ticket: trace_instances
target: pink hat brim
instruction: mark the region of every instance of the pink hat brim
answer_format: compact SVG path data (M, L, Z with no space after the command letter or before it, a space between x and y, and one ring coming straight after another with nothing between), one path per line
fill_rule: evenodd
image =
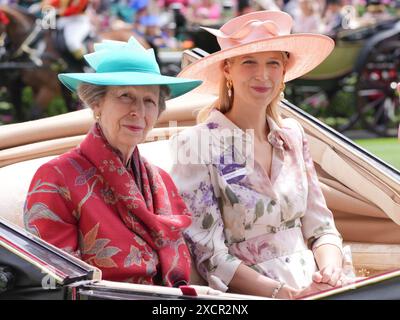
M178 77L186 78L190 78L203 81L202 85L196 88L194 92L201 93L218 94L219 88L219 83L222 71L221 64L225 59L246 54L269 51L285 51L290 53L289 59L284 80L286 82L297 78L308 73L316 67L327 58L334 48L334 41L330 38L324 35L316 34L301 33L279 36L271 39L259 40L216 52L205 57L185 67L178 75Z

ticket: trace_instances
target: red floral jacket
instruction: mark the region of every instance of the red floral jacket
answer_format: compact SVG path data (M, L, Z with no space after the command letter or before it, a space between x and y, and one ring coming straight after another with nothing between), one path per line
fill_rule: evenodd
M117 152L106 141L99 126L95 125L78 147L54 159L40 167L33 178L27 196L24 213L24 220L26 229L54 245L101 269L103 274L103 279L126 282L172 286L188 282L190 271L190 256L181 232L191 224L191 218L186 207L169 175L161 169L150 164L140 156L136 147L131 163L136 163L136 175L124 166Z

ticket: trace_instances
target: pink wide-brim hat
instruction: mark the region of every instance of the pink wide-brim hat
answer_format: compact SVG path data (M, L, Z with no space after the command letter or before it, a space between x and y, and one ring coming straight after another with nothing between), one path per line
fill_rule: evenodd
M203 81L202 85L195 89L194 92L201 93L218 94L222 70L222 63L225 59L246 54L269 51L281 51L290 53L284 79L285 83L299 77L309 72L325 60L332 51L334 47L334 41L327 36L319 34L304 33L290 34L293 22L291 16L284 12L280 11L258 11L239 16L232 19L226 23L219 29L203 28L217 37L221 50L202 58L186 67L179 73L178 77L197 79Z

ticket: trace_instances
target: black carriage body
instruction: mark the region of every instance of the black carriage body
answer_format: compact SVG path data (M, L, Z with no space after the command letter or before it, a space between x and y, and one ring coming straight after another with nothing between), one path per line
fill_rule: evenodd
M68 285L83 281L89 281L94 279L96 272L96 268L91 268L79 260L50 245L44 241L13 225L8 223L4 220L0 220L0 272L3 272L3 277L0 277L0 299L35 299L58 300L69 299L70 291Z
M323 299L330 300L400 300L400 271L390 273L386 274L387 278L383 278L383 274L375 279L376 280L362 286L357 287L353 288L350 287L348 290L344 291L324 297Z
M93 267L36 237L16 226L11 224L0 218L0 300L194 300L203 300L208 298L204 296L194 296L190 294L184 294L179 288L164 288L160 286L158 290L153 286L144 285L126 286L122 283L101 280L101 273L97 268ZM221 300L219 296L210 298Z

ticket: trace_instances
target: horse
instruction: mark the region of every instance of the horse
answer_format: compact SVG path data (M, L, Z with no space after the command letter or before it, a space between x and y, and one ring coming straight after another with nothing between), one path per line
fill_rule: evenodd
M67 67L61 55L56 49L52 40L50 31L40 29L36 22L36 17L16 8L8 6L0 6L0 11L8 18L8 23L1 26L0 35L4 39L6 51L1 57L0 64L0 69L7 71L2 73L6 75L4 81L11 98L11 103L14 105L17 121L24 121L26 117L22 109L22 105L21 96L23 87L28 86L32 88L34 110L33 108L31 118L39 118L48 107L55 97L59 96L63 97L69 111L75 110L71 102L71 95L64 90L57 79L57 71ZM37 49L33 46L41 47L41 49Z
M75 111L78 104L73 102L72 95L58 80L57 75L61 72L83 72L84 62L75 60L68 52L63 41L63 30L43 29L35 16L24 11L20 8L0 5L0 11L7 16L8 24L0 23L0 41L4 39L5 52L0 52L0 70L7 70L1 74L8 74L0 80L0 84L6 87L9 93L11 102L15 109L17 121L24 121L26 118L22 109L21 93L24 86L32 87L34 108L30 118L40 118L55 97L62 97L69 111ZM99 40L105 39L127 41L130 36L135 36L146 48L150 47L146 41L130 29L103 32L94 39Z

